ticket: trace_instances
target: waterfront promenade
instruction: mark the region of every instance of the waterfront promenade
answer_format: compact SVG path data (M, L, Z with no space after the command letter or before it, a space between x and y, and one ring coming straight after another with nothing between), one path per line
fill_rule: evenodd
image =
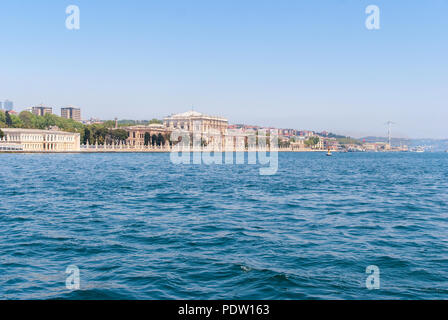
M159 153L182 152L272 152L327 152L327 150L315 149L294 149L290 147L266 148L229 148L217 149L205 147L195 148L179 148L167 146L145 146L115 145L97 145L99 146L91 145L89 146L81 145L80 149L75 151L60 151L54 150L38 151L22 150L16 145L11 144L11 148L0 148L0 153L68 153ZM332 150L332 152L338 152L338 150Z

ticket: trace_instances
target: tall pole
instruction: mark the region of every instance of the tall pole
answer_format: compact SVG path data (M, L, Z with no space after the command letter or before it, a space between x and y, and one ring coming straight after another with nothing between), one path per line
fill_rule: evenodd
M391 145L391 127L393 123L394 125L394 122L390 121L386 122L386 123L388 126L388 141L390 147Z
M388 141L390 147L391 144L391 123L389 120L388 125Z

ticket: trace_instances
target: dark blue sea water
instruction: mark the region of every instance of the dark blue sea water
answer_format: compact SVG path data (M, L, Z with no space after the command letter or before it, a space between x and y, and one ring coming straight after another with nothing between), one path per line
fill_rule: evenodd
M347 153L326 157L321 153L284 153L279 155L279 172L273 176L260 176L256 165L172 165L167 154L1 154L0 241L0 299L329 299L448 299L448 153ZM66 288L66 269L71 264L80 268L81 288L75 292ZM369 264L380 268L380 290L368 290L365 284Z

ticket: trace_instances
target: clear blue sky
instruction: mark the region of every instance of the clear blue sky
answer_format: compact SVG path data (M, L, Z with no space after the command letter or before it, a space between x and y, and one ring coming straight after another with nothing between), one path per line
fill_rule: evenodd
M407 1L319 0L162 0L157 1L49 0L1 0L0 5L0 100L12 99L18 109L42 103L57 108L70 104L81 106L84 117L146 119L188 110L193 104L196 111L225 116L233 123L247 123L299 129L326 130L358 136L370 134L386 135L386 120L395 121L394 132L396 136L448 138L448 0ZM65 8L71 4L79 5L81 13L81 30L71 32L65 28ZM365 28L365 8L370 4L377 4L381 10L381 30L370 31Z

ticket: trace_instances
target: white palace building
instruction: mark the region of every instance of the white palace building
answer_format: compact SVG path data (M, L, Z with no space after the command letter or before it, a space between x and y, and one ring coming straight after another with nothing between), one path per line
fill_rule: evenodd
M36 152L75 152L80 151L80 134L68 132L49 130L26 129L18 128L1 128L4 134L4 138L0 142L0 151L13 151Z
M213 130L215 130L224 136L227 132L228 124L228 120L224 118L215 116L211 116L200 113L192 110L184 113L176 114L169 116L164 119L164 126L172 130L175 129L179 129L189 131L193 131L193 129L206 134ZM196 122L199 126L198 128L193 128Z

